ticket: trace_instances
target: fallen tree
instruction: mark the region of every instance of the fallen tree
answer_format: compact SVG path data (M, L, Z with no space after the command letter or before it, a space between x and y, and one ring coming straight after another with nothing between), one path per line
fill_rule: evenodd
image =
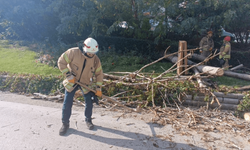
M222 68L219 72L219 76L223 76L224 75L230 77L246 80L250 80L250 75L246 74L238 73L232 71L239 69L243 67L243 64L241 64L239 65L234 67L229 70L223 72L222 70L221 72ZM207 59L204 56L197 54L194 53L188 58L196 60L203 62L203 61ZM201 72L206 72L208 70L215 71L211 65L212 68L206 67L203 71L204 66L200 65L199 64L199 69L197 69ZM190 59L188 62L189 65L193 65L194 64ZM212 57L208 58L211 59L212 59ZM178 58L173 58L176 59ZM170 61L172 61L171 59ZM174 61L176 61L175 59Z
M188 60L187 63L189 66L192 66L196 68L196 70L197 68L199 72L206 74L218 76L223 76L224 72L224 70L218 67L209 66L203 65L201 65L204 61L200 63L197 63L199 64L193 62L190 60ZM178 57L176 56L171 56L166 59L172 62L172 63L176 63L178 61Z
M230 71L224 71L224 75L227 76L240 79L246 80L250 80L250 75L246 74L243 74Z

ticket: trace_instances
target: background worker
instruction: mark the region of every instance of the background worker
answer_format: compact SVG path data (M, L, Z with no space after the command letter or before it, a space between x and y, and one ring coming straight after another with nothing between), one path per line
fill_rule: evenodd
M62 82L65 88L65 94L62 111L62 126L59 132L60 135L64 135L67 131L69 127L69 120L71 115L73 100L75 93L78 89L82 90L85 102L85 119L87 127L91 130L94 128L91 118L92 114L93 103L93 99L96 99L96 96L102 97L101 87L103 80L103 73L101 64L100 60L96 54L98 51L98 44L96 40L92 38L88 38L83 42L84 46L82 52L78 47L70 48L60 56L58 60L58 66L60 70L67 78ZM95 84L96 89L96 93L91 92L86 89L75 83L77 81L81 83L91 87L93 90L93 84Z
M212 31L208 31L206 36L202 38L199 44L200 48L200 52L202 56L207 57L211 54L214 47L214 42L212 38L213 34L213 33Z
M231 43L230 45L231 38L230 36L226 36L223 41L223 43L220 49L220 53L219 58L220 59L224 60L222 64L221 63L222 67L223 68L225 69L223 70L228 70L229 66L229 60L231 57Z

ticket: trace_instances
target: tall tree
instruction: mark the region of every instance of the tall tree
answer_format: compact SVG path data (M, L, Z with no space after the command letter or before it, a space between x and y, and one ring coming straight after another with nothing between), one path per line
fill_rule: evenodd
M88 0L56 0L51 3L51 4L48 9L53 11L57 14L59 19L60 19L60 23L57 25L56 29L58 32L59 40L61 40L67 43L73 43L79 41L79 40L87 37L91 33L91 29L93 25L94 20L93 20L88 16L92 16L91 15L90 13L94 12L96 8L95 4L92 1Z
M2 34L7 38L13 38L21 40L43 40L51 35L53 35L58 34L53 29L57 23L56 22L56 18L52 12L50 12L46 11L46 7L51 3L51 0L10 0L6 1L1 1L0 4L1 16L0 21L2 28Z
M250 37L249 33L250 29L250 5L246 0L232 0L230 1L225 1L221 2L223 6L227 8L222 15L223 15L224 18L223 23L223 27L228 31L235 34L235 36L237 43L240 43L242 47L249 45L250 41Z

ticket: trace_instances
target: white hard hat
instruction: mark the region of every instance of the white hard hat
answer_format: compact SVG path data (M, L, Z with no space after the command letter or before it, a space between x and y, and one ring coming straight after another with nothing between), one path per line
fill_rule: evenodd
M84 48L82 49L86 52L92 53L93 54L97 53L99 49L98 48L98 44L96 40L92 38L88 38L83 42L84 44Z

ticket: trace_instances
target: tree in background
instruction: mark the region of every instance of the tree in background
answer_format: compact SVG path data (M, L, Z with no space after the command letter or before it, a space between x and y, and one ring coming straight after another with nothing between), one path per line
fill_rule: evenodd
M214 31L214 38L218 46L222 40L221 35L221 29L223 28L232 33L236 35L236 39L241 42L246 41L249 37L249 28L250 18L248 17L250 12L249 11L250 4L245 0L195 0L187 1L179 0L157 1L147 0L148 3L154 17L159 23L154 32L155 37L155 41L160 41L164 42L169 43L168 41L172 41L185 40L190 44L194 45L198 45L199 40L205 35L208 29ZM158 6L165 8L165 16L157 15L157 10L151 6ZM242 39L244 36L245 40Z
M220 44L221 40L221 28L223 27L225 30L235 34L237 42L246 44L249 37L249 25L250 21L249 14L249 3L245 0L191 0L189 1L177 0L87 0L9 0L7 1L0 1L0 26L1 37L9 38L13 38L21 40L50 40L56 42L60 42L68 44L73 44L89 36L95 37L100 36L117 36L121 37L153 41L154 43L163 47L167 45L178 45L178 40L186 40L191 45L197 46L200 39L207 30L213 30L215 43Z
M250 25L250 4L248 1L244 0L227 0L222 2L222 7L226 7L227 8L222 15L224 16L223 25L227 31L228 31L235 34L235 40L237 41L238 45L242 47L246 47L249 45L250 41L249 37Z
M78 42L78 41L86 38L91 34L93 26L94 26L95 22L91 17L91 16L96 14L90 14L96 11L96 5L90 0L55 0L49 5L48 10L55 12L60 20L60 22L55 29L58 33L58 40L68 44L70 44Z
M0 19L1 31L2 37L20 40L39 40L39 41L55 37L57 37L57 33L55 29L55 28L58 24L58 19L53 12L49 11L46 10L46 7L53 1L51 0L9 0L7 1L0 1L0 14L1 18Z

